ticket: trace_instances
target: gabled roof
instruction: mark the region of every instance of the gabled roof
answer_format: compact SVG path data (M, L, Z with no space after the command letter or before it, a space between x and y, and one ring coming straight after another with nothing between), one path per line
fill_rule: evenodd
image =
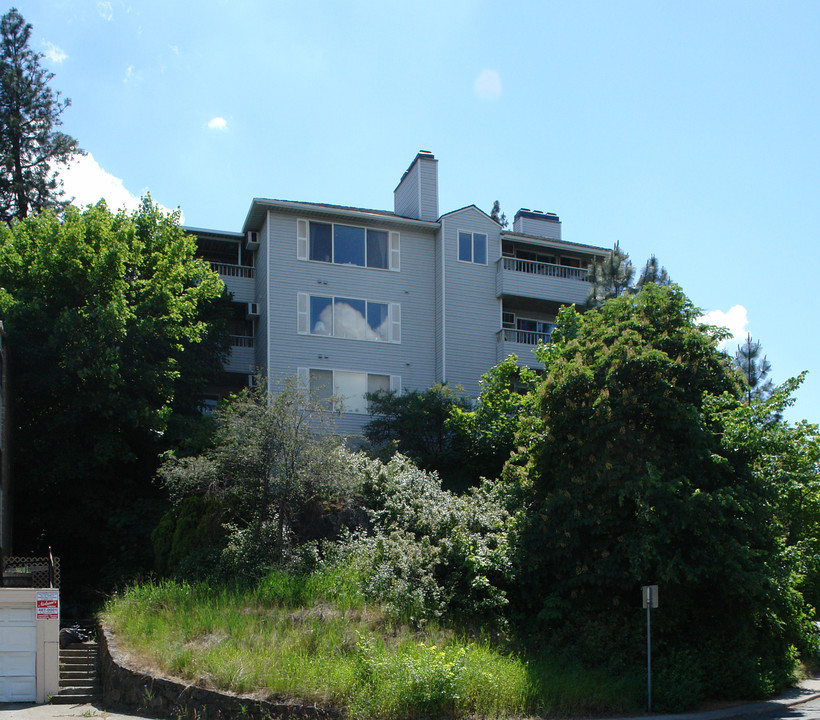
M488 219L497 224L499 223L484 211L479 208L474 204L472 204L446 213L440 216L439 221L443 218L452 215L458 214L467 210L473 209L477 211L483 215Z

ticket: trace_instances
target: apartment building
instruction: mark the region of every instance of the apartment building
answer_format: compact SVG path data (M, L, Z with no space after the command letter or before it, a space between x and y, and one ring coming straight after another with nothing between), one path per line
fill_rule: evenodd
M588 271L594 258L607 256L607 249L562 240L558 215L524 209L517 211L511 230L506 230L475 205L439 214L437 159L429 152L418 153L394 190L394 210L386 211L307 202L253 199L241 233L188 228L198 239L200 255L212 263L233 295L235 314L231 324L231 355L226 368L224 387L213 389L217 394L247 383L255 370L261 370L273 387L283 377L296 375L300 385L323 397L340 398L338 431L356 434L368 420L365 393L383 389L424 389L438 382L462 386L468 395L478 396L480 375L512 353L522 365L539 367L532 351L539 341L548 341L560 305L585 303L589 292Z

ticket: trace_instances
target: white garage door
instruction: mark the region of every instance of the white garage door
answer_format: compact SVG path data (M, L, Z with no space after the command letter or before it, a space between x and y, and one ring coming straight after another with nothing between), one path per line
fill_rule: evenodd
M0 702L34 702L36 698L36 629L35 610L33 605L28 607L0 606Z

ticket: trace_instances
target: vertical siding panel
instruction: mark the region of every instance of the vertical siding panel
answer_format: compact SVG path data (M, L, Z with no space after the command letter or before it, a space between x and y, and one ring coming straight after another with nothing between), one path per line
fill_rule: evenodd
M500 327L500 302L495 293L496 262L500 255L500 230L498 224L473 206L442 217L442 238L444 245L446 350L446 380L451 387L462 386L467 394L473 397L479 395L479 377L496 364L496 335ZM458 261L458 230L487 234L487 265Z

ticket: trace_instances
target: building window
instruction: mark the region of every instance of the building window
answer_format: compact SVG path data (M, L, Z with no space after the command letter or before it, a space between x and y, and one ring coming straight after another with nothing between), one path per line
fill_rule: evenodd
M338 224L301 220L297 220L297 259L397 271L400 267L400 236L398 232Z
M319 296L297 293L297 333L370 341L397 343L401 343L401 306L397 303L378 302L355 298Z
M308 368L299 368L297 373L301 389L309 392L315 398L331 409L341 412L360 414L367 414L368 410L366 394L381 391L401 392L401 377L384 374Z
M474 233L459 231L458 236L458 260L466 262L471 262L479 264L487 264L487 235L482 233Z

